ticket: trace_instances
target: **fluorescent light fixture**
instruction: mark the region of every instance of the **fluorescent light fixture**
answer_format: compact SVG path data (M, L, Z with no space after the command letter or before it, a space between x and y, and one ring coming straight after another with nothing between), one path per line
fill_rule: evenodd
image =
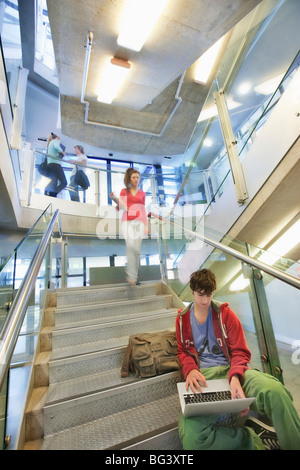
M218 115L217 109L216 105L214 105L201 111L197 122L203 121ZM241 103L239 103L231 99L228 99L227 104L227 108L230 110L237 108L237 107L241 106Z
M271 245L265 253L258 258L260 262L261 261L269 265L272 265L289 251L300 242L300 219L294 224L275 242Z
M244 278L243 274L242 274L229 286L229 290L232 291L242 290L248 286L250 281L249 280Z
M120 25L120 32L117 41L118 45L138 52L141 50L147 38L154 27L159 17L162 13L168 1L169 0L129 0L125 2L125 6L122 13Z
M280 83L284 75L285 74L280 74L256 86L254 89L257 93L265 95L269 95L273 93L276 90Z
M110 104L120 89L124 82L130 69L130 63L121 59L112 58L105 66L102 72L99 83L97 100L104 103Z
M209 77L223 40L223 36L211 47L197 60L196 67L196 72L194 80L197 83L205 85Z
M257 259L269 265L272 265L285 254L300 242L300 220L299 220L294 224L275 242L271 246L264 254ZM244 278L243 273L230 285L229 290L231 291L235 291L244 289L249 283L249 279Z

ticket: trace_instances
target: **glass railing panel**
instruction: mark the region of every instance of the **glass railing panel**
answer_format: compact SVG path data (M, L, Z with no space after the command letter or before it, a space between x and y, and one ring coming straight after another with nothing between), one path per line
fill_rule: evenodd
M52 216L51 211L51 206L49 206L47 210L41 216L16 249L16 258L15 273L14 284L16 289L18 289L26 274L37 247L41 240L48 226Z
M32 371L41 323L49 281L49 267L51 263L51 250L49 244L43 259L29 300L24 318L9 366L7 391L1 397L1 410L6 407L6 419L2 418L2 410L0 420L2 427L0 433L3 438L10 437L9 449L15 449L18 443L19 431L22 424L25 408L26 392L31 383ZM37 249L48 227L52 217L51 212L51 205L49 205L16 248L3 267L0 274L3 280L3 287L5 282L14 287L13 291L15 295L21 284L26 278L28 271Z
M265 250L254 246L250 244L248 244L249 255L260 261L261 261L283 272L285 272L298 279L300 275L300 263L281 255L277 254L270 250ZM286 247L286 253L288 253L288 244Z
M126 276L125 267L127 263L126 250L126 245L123 236L118 234L111 237L99 236L91 234L87 237L74 234L69 234L65 237L65 241L67 248L64 252L65 259L61 259L61 254L57 253L57 258L53 258L52 263L52 285L56 287L64 287L73 288L104 283L112 284L126 282ZM139 280L153 280L158 281L161 279L160 268L160 258L158 254L156 236L152 239L150 235L143 240L141 250ZM63 268L64 264L67 268L64 276ZM151 271L151 277L147 271Z
M300 263L286 257L277 255L267 250L262 249L234 238L228 235L223 236L220 232L210 228L201 219L199 223L195 223L196 217L189 218L183 213L181 220L173 216L169 217L169 221L160 208L152 213L165 217L163 221L158 221L152 222L159 234L159 240L163 248L166 259L165 264L169 262L168 277L172 276L172 284L177 286L175 290L180 296L185 287L185 282L188 282L183 274L185 265L189 269L190 262L198 270L197 258L203 261L210 256L217 258L224 259L225 253L215 248L198 237L203 237L208 241L219 243L234 250L238 253L249 256L269 266L273 267L283 273L286 273L296 278L299 278L300 268ZM176 250L174 247L174 242L176 232ZM202 254L204 249L205 255Z
M15 258L15 251L12 254L0 268L0 331L4 322L11 303L13 299L14 287Z
M263 272L262 280L264 287L271 317L281 367L283 371L283 377L285 385L292 394L295 406L300 415L300 383L299 378L300 356L300 330L299 313L300 291L264 273Z
M6 415L7 399L8 377L8 373L0 391L0 450L4 450L5 449L6 427Z
M71 156L67 156L66 161L63 159L55 158L56 163L62 167L66 180L66 186L58 193L57 198L90 204L95 204L96 202L95 196L98 182L97 179L97 167L88 167L81 165L71 163ZM40 151L36 151L36 156L34 168L33 183L33 193L38 194L45 194L45 191L51 190L50 184L51 184L52 177L40 174L39 169L39 165L44 161L46 154ZM86 175L88 179L89 187L86 189L85 185L75 178L76 172L82 170ZM82 183L81 187L78 183Z
M26 275L29 266L37 247L43 236L51 218L51 205L44 212L22 240L0 268L0 331L14 297L15 294L21 283Z
M10 436L10 450L16 449L18 442L19 432L24 414L28 387L30 386L30 382L38 338L45 302L48 283L48 272L47 265L49 264L50 248L48 248L40 268L33 292L31 297L20 333L13 355L9 372L9 380L6 427L6 436Z

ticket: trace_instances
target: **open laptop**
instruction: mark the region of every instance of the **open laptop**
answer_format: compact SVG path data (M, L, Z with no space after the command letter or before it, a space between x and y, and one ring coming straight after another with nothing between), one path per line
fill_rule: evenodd
M188 417L202 415L238 413L249 407L255 399L255 397L238 399L231 399L231 393L228 381L227 379L218 379L216 380L206 380L207 387L202 387L202 393L198 392L194 394L190 389L186 392L186 386L185 382L177 383L178 392L183 416Z

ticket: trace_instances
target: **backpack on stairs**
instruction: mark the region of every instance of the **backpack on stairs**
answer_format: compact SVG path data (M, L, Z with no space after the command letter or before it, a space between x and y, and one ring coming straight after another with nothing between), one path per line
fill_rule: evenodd
M127 377L130 371L135 371L137 376L144 377L151 377L173 371L181 371L181 366L177 354L177 342L175 333L167 330L159 332L134 334L129 337L129 342L125 353L121 371L121 377Z

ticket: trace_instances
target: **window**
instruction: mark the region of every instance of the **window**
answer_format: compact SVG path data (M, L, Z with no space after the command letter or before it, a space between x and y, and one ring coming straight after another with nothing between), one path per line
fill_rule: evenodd
M36 10L35 33L35 50L34 71L50 82L57 86L58 86L58 80L56 72L55 58L54 54L52 38L50 25L48 15L47 4L46 0L36 0Z

